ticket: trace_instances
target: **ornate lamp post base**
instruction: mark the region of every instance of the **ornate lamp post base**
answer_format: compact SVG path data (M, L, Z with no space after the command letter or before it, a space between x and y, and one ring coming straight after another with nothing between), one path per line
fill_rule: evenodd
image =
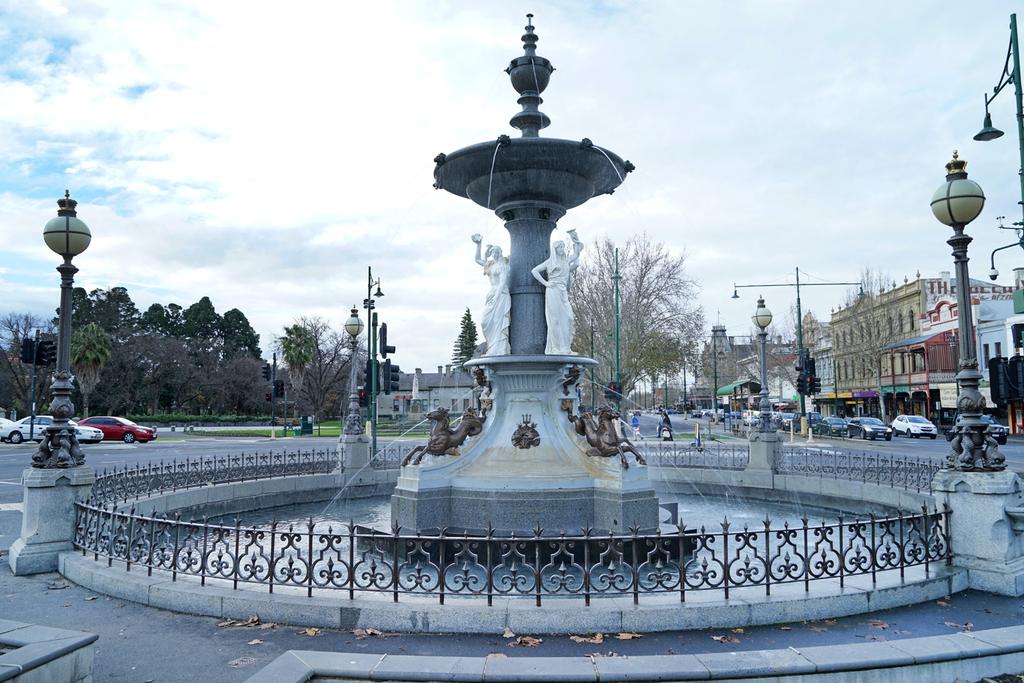
M95 472L88 465L58 469L26 469L23 475L23 512L21 533L11 546L8 561L14 575L22 575L57 571L59 553L72 551L75 534L75 502L88 498L95 480Z
M1001 471L1006 468L1005 457L998 449L998 445L994 438L986 431L988 426L980 417L985 406L985 400L978 389L982 374L977 370L977 361L969 360L961 366L957 379L960 391L957 401L959 415L951 442L951 450L947 457L947 467L954 470L967 471Z

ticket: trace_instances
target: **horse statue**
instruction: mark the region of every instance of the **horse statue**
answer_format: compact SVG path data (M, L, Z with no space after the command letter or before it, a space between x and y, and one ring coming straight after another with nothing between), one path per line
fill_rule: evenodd
M449 409L439 407L427 414L426 418L432 421L432 428L426 444L418 446L411 451L402 462L401 467L411 464L416 465L420 464L424 455L459 455L458 449L469 436L475 436L481 433L483 426L483 421L476 414L472 408L466 409L457 428L453 430L449 428Z
M596 420L590 412L582 412L578 417L572 414L571 409L567 411L568 419L573 423L575 431L579 436L584 436L590 447L587 451L587 456L598 457L611 457L618 454L623 469L628 469L629 465L625 456L626 451L632 453L639 464L646 465L646 461L643 456L624 435L620 436L616 426L620 417L619 413L606 406L598 409Z

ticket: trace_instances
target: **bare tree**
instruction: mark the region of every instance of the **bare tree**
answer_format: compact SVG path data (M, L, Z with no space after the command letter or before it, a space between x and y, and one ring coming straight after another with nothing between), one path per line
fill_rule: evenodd
M651 241L645 233L633 237L619 248L620 296L620 360L622 391L627 395L639 378L678 374L686 358L696 358L704 321L702 308L694 304L698 284L687 275L684 255L675 255L662 243ZM570 297L575 317L574 352L591 355L591 338L594 342L593 356L602 364L597 377L608 378L614 371L615 357L614 334L614 267L616 245L607 237L595 241L583 254L583 260L573 280Z
M36 330L49 334L54 330L52 322L28 313L8 313L0 318L0 388L4 389L0 397L0 403L5 409L18 408L23 414L30 410L33 365L20 362L20 355L22 339L33 338ZM46 367L37 368L36 385L37 403L44 402L49 393L51 374Z

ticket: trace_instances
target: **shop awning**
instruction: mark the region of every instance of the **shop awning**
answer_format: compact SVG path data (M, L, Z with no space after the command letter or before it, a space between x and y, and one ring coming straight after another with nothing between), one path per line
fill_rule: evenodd
M736 389L740 388L747 387L752 391L760 391L760 386L758 382L751 380L746 380L735 382L723 386L718 389L717 395L721 396L726 395L732 395Z
M892 349L923 344L927 341L944 333L940 331L926 334L888 344L882 348Z

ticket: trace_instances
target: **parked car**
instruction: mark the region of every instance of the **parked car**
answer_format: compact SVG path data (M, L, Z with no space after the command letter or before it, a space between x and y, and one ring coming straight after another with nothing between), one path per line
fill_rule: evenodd
M0 441L18 444L31 437L36 442L42 441L46 428L52 425L52 417L48 415L39 415L34 418L34 428L31 417L27 417L17 422L3 421L9 424L0 425ZM68 423L75 428L76 437L80 443L99 443L104 435L97 429L86 426L82 426L72 420Z
M989 426L986 432L993 436L999 445L1006 445L1008 437L1008 428L1002 425L994 418L990 415L985 414L981 416L982 420L986 422ZM944 434L947 441L952 440L954 434L955 418L954 425L944 429Z
M81 424L99 429L103 434L105 440L119 440L129 444L135 442L144 443L157 439L157 432L155 428L142 426L124 418L112 416L94 416L81 420Z
M893 433L893 429L877 418L871 417L858 417L847 420L848 428L848 434L850 438L855 438L859 437L868 440L874 440L880 438L891 441Z
M844 437L848 435L848 427L846 419L835 417L826 417L816 422L813 426L813 433L826 436L839 436Z
M935 439L938 434L938 430L935 425L923 417L916 415L898 415L892 423L892 428L895 435L903 435L914 438L925 436Z
M798 421L798 417L795 413L789 412L780 413L780 423L781 429L788 431L792 428L799 426L794 424L794 420Z

